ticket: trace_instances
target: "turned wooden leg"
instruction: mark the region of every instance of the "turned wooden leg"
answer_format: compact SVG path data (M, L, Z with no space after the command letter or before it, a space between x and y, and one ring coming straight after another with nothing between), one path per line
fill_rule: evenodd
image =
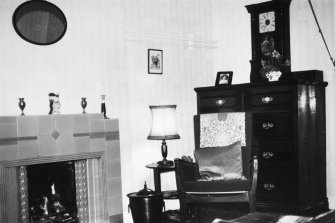
M255 212L256 210L256 203L255 194L249 193L249 202L250 212Z
M186 223L188 212L188 207L186 203L185 197L182 196L182 195L178 195L181 197L179 197L180 209L180 217L181 223Z

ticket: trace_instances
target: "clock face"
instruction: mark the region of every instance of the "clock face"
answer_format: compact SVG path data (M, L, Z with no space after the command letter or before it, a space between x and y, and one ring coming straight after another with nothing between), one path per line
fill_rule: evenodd
M275 12L273 11L269 11L271 12L267 12L259 14L259 32L262 33L270 32L275 31Z

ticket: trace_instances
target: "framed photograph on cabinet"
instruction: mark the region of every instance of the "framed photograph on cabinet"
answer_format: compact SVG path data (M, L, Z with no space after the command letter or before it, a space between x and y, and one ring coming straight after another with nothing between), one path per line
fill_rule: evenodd
M148 73L151 74L162 74L163 72L163 52L162 50L154 49L148 49Z
M219 71L221 72L217 72L216 80L215 85L215 86L226 85L231 85L232 81L233 73L232 71Z

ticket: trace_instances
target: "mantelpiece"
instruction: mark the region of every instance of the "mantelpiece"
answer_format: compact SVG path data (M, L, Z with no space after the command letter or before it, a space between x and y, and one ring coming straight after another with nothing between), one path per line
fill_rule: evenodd
M118 119L104 119L103 114L82 114L78 115L58 115L26 116L10 116L0 117L0 203L0 219L7 219L6 222L22 222L22 202L20 205L19 190L19 185L17 173L20 167L36 164L75 160L86 160L88 204L89 218L87 222L122 222L121 172L120 163L119 132L118 123Z

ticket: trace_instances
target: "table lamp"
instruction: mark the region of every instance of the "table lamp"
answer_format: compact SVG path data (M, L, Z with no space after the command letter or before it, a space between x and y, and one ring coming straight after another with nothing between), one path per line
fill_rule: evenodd
M151 130L149 135L146 139L153 140L162 140L161 151L163 158L163 160L158 162L158 165L169 165L167 166L173 165L173 161L167 160L166 158L168 153L167 150L167 146L165 140L177 139L181 138L180 137L176 130L175 119L175 113L176 105L163 105L159 106L148 106L151 110L152 117L152 121Z

